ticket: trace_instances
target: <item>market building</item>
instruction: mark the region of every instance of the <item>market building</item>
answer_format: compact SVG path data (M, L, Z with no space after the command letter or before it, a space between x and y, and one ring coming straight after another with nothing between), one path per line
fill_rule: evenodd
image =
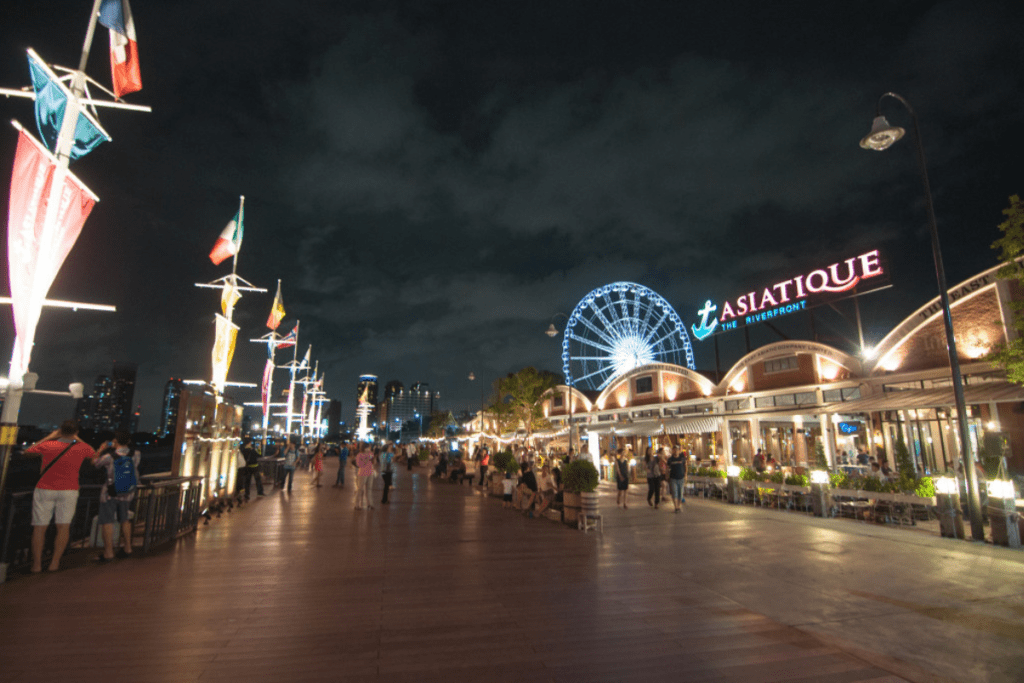
M567 447L569 417L572 413L573 442L595 460L604 452L625 447L640 455L647 445L681 445L701 461L712 465L749 464L757 448L771 454L785 467L811 468L820 449L831 465L855 464L859 449L894 464L894 448L901 434L920 472L932 474L956 469L961 458L951 376L939 297L935 297L902 321L876 347L870 358L859 358L837 348L813 341L781 341L757 348L736 362L719 383L696 371L669 363L645 364L617 377L598 393L557 386L542 397L544 413L553 424L546 436ZM981 460L1006 457L1011 474L1024 474L1024 387L1008 382L1004 370L983 360L996 346L1016 337L1010 302L1024 300L1019 284L997 278L998 265L950 288L949 297L969 419L968 431Z

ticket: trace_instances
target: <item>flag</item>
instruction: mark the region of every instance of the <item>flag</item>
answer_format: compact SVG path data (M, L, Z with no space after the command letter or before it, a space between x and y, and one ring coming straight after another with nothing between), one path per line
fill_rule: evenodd
M307 351L299 367L300 368L308 368L310 362L311 344L307 349Z
M283 347L294 346L297 341L299 326L298 320L293 330L276 342L276 347Z
M221 302L223 315L229 319L233 317L232 315L234 306L241 297L238 287L233 282L226 282L222 290L222 297Z
M228 258L237 254L240 249L243 233L243 224L242 211L239 210L221 233L209 255L209 257L214 264L218 265Z
M111 66L113 89L116 97L120 98L125 94L138 91L142 89L136 34L133 19L128 0L102 0L99 15L99 23L109 29Z
M53 281L74 244L97 199L95 195L71 173L59 167L55 158L33 136L16 124L19 134L10 189L8 233L9 277L16 335L10 378L14 380L28 370L35 333L43 303Z
M55 74L34 51L28 50L28 56L30 75L35 96L35 112L37 127L41 140L51 152L56 153L58 139L71 93ZM71 160L75 160L87 154L100 144L111 139L85 108L79 110L75 128L75 136L69 155Z
M368 391L369 385L365 386L361 395L359 396L358 403L360 406L364 405L368 403Z
M282 300L281 291L281 285L279 279L277 290L270 314L266 323L268 328L275 331L285 316L285 311Z
M212 354L212 363L213 371L211 383L217 391L222 393L225 385L227 375L233 356L237 334L239 327L221 315L216 314L216 336Z
M262 395L262 401L263 415L266 416L269 414L269 406L270 400L272 375L274 368L274 362L270 359L268 359L265 366L261 387Z

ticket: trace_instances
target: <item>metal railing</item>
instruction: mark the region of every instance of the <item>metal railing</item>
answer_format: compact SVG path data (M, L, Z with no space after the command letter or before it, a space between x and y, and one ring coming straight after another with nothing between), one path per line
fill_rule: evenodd
M132 503L132 537L134 543L142 552L196 530L201 516L201 477L180 477L158 476L144 478ZM8 493L0 510L0 563L16 570L31 566L32 511L32 490ZM100 485L82 485L80 490L75 514L71 522L68 552L90 547L94 542L95 524L99 509ZM47 533L45 560L52 555L55 527L51 524Z

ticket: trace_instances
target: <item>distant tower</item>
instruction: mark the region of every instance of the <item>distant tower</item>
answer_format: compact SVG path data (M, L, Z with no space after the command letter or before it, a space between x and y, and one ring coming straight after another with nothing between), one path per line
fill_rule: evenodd
M373 410L377 400L377 375L361 375L358 383L356 418L358 422L357 437L360 440L365 440L369 437L368 416Z
M163 398L160 424L159 431L162 436L174 435L177 426L179 401L183 386L182 380L174 378L170 378L166 384Z
M108 375L99 375L95 380L90 402L91 414L91 427L97 431L112 431L111 423L113 410L112 381Z
M111 401L111 417L109 430L121 429L131 432L132 410L137 371L137 365L133 363L119 362L115 361L112 374Z

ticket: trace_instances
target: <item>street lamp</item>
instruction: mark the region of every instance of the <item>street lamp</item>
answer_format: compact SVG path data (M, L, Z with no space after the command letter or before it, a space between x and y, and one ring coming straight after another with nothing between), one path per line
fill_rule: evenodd
M566 375L566 379L568 387L569 417L569 456L572 457L574 453L573 426L573 415L574 417L573 403L571 367L572 362L571 345L567 343L564 345L568 355L568 371ZM556 313L553 317L549 327L544 333L551 338L556 337L559 333L553 322L554 318L560 316L565 317L568 323L569 317L563 313Z
M480 404L481 406L479 426L480 436L478 441L478 445L483 444L484 424L484 407L485 403L484 398L484 386L482 382L480 387L481 395L481 400ZM475 381L477 376L471 371L468 376L468 381Z
M880 97L870 133L861 140L860 147L883 152L904 136L904 129L890 125L881 114L881 103L887 97L899 101L910 114L916 147L918 164L922 178L934 261L942 310L952 377L960 440L966 463L964 467L968 491L968 505L973 539L981 541L985 539L975 465L975 457L969 435L961 371L957 353L946 281L930 186L917 116L908 101L897 93L887 92Z

